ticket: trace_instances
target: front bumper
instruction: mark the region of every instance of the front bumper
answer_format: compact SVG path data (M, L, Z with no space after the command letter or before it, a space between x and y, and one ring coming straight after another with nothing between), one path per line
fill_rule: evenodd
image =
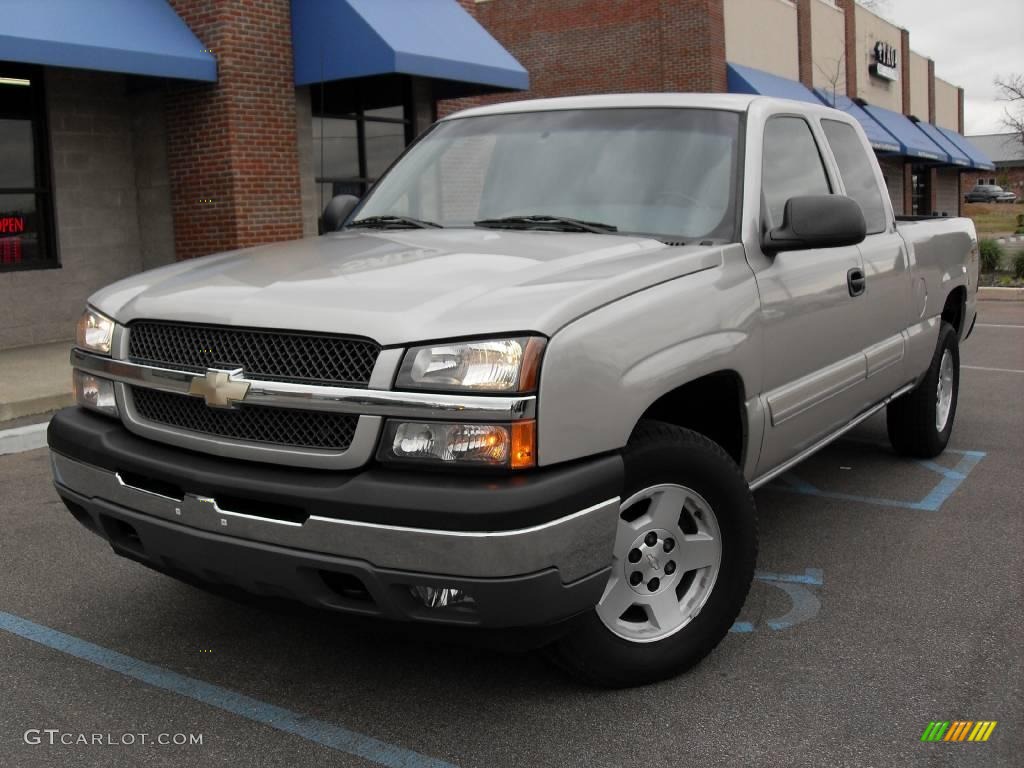
M56 488L75 518L109 541L115 552L181 578L238 586L255 593L289 597L317 606L396 619L491 626L530 626L557 622L595 606L606 584L616 526L622 477L621 458L609 456L566 467L512 476L475 477L369 469L356 474L257 465L192 453L138 438L117 422L74 407L55 415L48 430ZM410 585L462 588L473 602L449 608L426 608L411 595Z

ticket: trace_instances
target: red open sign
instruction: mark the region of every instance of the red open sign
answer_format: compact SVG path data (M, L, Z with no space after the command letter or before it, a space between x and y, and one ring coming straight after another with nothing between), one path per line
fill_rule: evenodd
M6 216L0 218L0 234L12 234L23 233L25 230L25 218L21 216Z

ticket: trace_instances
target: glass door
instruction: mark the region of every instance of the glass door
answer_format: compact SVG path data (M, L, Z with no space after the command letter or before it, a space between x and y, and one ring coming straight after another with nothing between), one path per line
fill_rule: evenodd
M912 209L910 213L915 216L925 216L934 213L930 210L931 192L931 170L929 166L912 165L911 188Z

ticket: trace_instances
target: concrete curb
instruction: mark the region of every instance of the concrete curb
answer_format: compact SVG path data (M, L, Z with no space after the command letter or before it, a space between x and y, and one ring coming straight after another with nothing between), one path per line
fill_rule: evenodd
M54 411L73 404L72 393L65 393L46 395L29 399L6 403L0 403L0 422Z
M13 454L45 447L47 443L46 432L49 421L0 431L0 455Z
M1012 287L981 287L978 292L978 300L985 301L1024 301L1024 288Z

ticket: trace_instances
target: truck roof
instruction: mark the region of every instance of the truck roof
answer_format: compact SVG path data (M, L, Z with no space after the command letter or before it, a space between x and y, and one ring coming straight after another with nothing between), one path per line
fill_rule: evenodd
M770 101L791 106L798 105L801 112L809 112L828 107L807 102L778 99L748 94L664 93L630 93L626 94L606 94L513 101L463 110L447 116L443 120L499 114L576 109L662 107L714 109L740 112L747 110L753 101Z

